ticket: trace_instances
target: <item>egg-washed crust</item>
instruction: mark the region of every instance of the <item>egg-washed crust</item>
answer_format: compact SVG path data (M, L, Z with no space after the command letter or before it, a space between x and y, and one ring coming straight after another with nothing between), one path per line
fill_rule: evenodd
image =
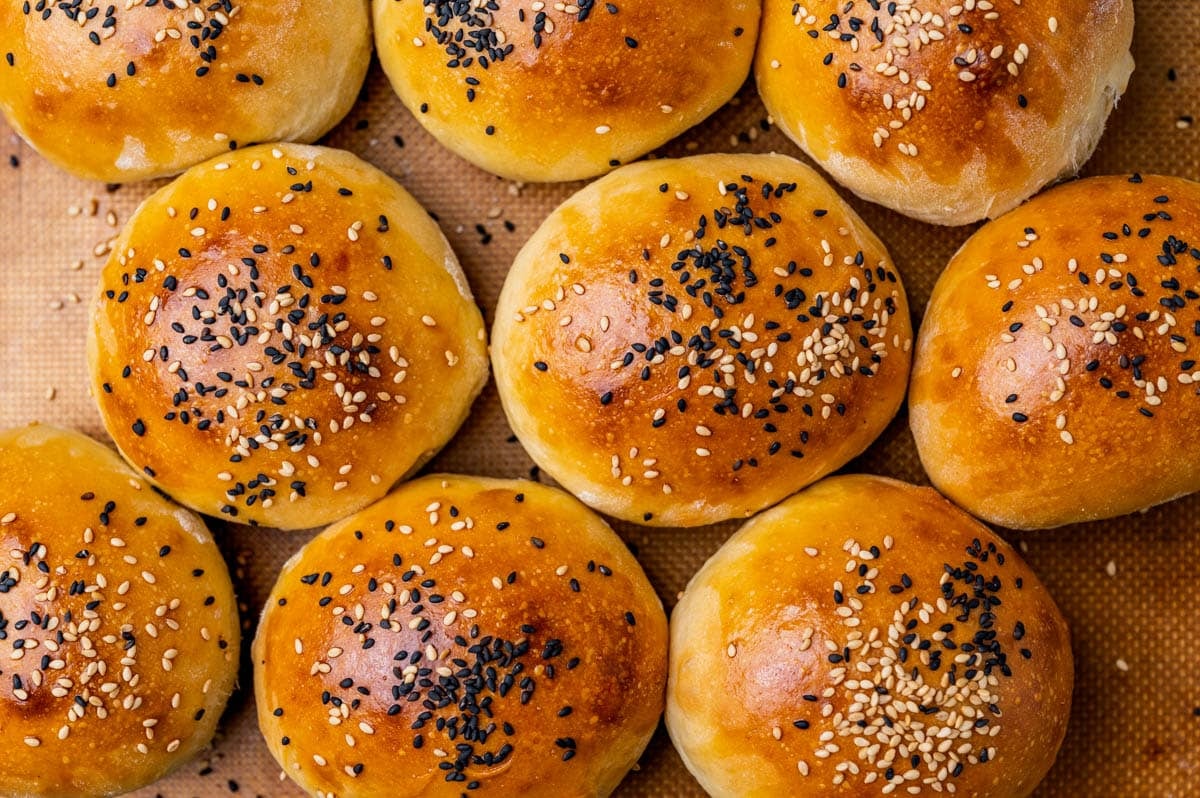
M1115 102L1124 91L1134 65L1130 51L1134 16L1132 0L937 0L933 2L858 0L766 0L755 70L760 93L777 124L838 181L863 197L925 221L941 224L964 224L1007 212L1049 182L1077 171L1094 150Z
M196 167L148 199L126 225L103 272L89 342L93 386L107 429L127 459L173 497L199 511L241 522L288 528L312 527L344 517L383 495L396 481L420 466L453 435L488 376L483 322L457 261L437 226L411 196L386 175L346 152L282 144L245 149Z
M0 110L31 145L57 165L82 177L114 183L167 176L240 145L273 140L313 141L335 125L351 109L367 71L371 50L367 0L334 0L322 3L282 0L127 0L106 3L15 0L0 7Z
M828 478L749 522L694 577L672 615L672 647L667 724L684 760L712 796L924 796L954 794L976 798L1016 798L1030 794L1051 766L1066 731L1074 678L1067 624L1037 577L1008 544L930 489L872 476Z
M911 424L922 461L935 485L960 505L982 518L1014 528L1041 528L1126 514L1200 489L1200 447L1186 431L1200 424L1200 369L1196 365L1200 323L1200 184L1178 178L1132 175L1079 180L1042 195L977 232L954 257L935 288L921 333L910 398Z
M495 0L486 3L451 0L373 0L375 36L380 60L401 100L442 144L481 167L509 178L527 181L557 181L589 178L636 159L701 121L733 97L749 75L759 24L761 0L725 0L700 4L678 0L581 0L572 3Z
M60 798L98 798L127 792L149 784L189 760L208 743L236 679L240 638L237 609L229 574L218 549L199 518L165 500L106 447L78 433L37 425L0 433L0 560L0 653L4 662L0 688L0 723L7 745L0 773L0 794Z
M586 502L611 515L650 525L693 526L752 514L837 468L865 449L891 419L904 396L912 334L904 288L881 242L816 173L791 158L775 155L715 155L635 164L612 173L569 199L550 216L518 256L499 299L492 354L499 389L512 429L541 467Z
M259 723L270 749L287 774L311 794L327 796L606 796L632 767L654 731L663 706L666 670L666 617L639 565L618 537L594 513L563 492L529 482L437 475L411 482L382 501L319 535L286 565L266 605L253 652Z

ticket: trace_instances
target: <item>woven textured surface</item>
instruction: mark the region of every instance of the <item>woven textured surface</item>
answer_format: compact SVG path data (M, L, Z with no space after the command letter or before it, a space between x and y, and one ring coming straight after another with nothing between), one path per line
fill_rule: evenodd
M1200 796L1200 632L1200 495L1134 517L1040 533L1007 536L1024 548L1072 624L1077 664L1077 686L1070 732L1058 762L1038 796ZM73 180L48 166L0 123L0 263L5 279L0 304L0 427L38 420L70 426L102 438L100 423L87 391L84 345L86 312L102 260L103 245L156 184L113 187ZM325 143L355 151L396 177L438 217L462 261L489 321L506 270L520 245L550 210L580 184L520 187L480 172L441 149L398 103L375 65L360 103ZM1191 45L1200 35L1200 5L1169 0L1141 0L1135 44L1138 71L1087 173L1160 172L1200 180L1200 128L1181 127L1189 115L1200 115L1200 55ZM212 753L138 795L174 798L228 794L300 796L279 774L258 736L249 690L236 692ZM935 229L855 200L854 205L888 245L919 315L939 271L972 229ZM494 389L488 387L463 430L430 469L529 477L532 464L510 437ZM731 523L692 531L649 531L618 524L668 606L692 574L734 528ZM212 524L235 573L248 633L281 563L309 536ZM752 85L706 123L664 148L664 154L721 151L799 151L768 125ZM617 794L631 798L702 795L661 733ZM904 417L899 418L865 455L847 468L924 482Z

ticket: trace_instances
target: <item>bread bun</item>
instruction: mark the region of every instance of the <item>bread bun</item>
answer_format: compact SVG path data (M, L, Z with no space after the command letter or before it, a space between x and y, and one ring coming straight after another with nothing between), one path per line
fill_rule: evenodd
M1173 177L1096 177L1056 188L982 228L963 245L937 283L922 327L910 397L910 423L925 470L940 491L977 516L1011 528L1041 528L1126 514L1200 489L1200 445L1182 431L1200 427L1197 306L1200 299L1200 184Z
M453 2L373 0L375 39L380 61L401 100L437 139L460 156L493 173L522 181L563 181L592 177L639 157L701 121L733 97L750 73L762 0L724 0L705 4L676 0L624 0L618 4L582 0L576 3Z
M1068 723L1073 677L1068 629L1049 594L1009 545L931 490L877 477L851 476L827 479L747 523L695 575L672 615L667 727L688 768L712 796L850 796L955 794L975 798L1012 798L1029 795L1053 763Z
M240 145L273 140L313 141L334 126L352 107L367 70L371 51L367 0L335 0L323 3L214 0L133 0L115 4L41 1L0 3L0 111L31 146L57 165L81 177L114 183L167 176Z
M755 68L759 90L776 124L839 182L860 196L926 222L958 226L1006 212L1055 179L1075 173L1096 148L1109 113L1125 89L1134 65L1130 52L1134 17L1132 0L1046 0L1034 3L943 0L919 5L906 1L886 3L765 0L762 32Z
M98 798L125 793L150 784L189 760L209 743L237 676L239 641L237 609L229 574L218 550L200 518L164 500L107 448L78 433L37 425L0 433L0 484L5 485L0 528L4 564L0 573L0 639L5 661L0 716L6 747L0 778L0 795L45 798Z
M864 450L892 418L902 400L909 372L911 329L904 289L880 240L815 172L793 159L777 155L711 155L629 165L580 191L552 213L516 258L498 302L492 353L499 391L512 428L538 465L584 501L610 515L651 525L693 526L750 515L836 469Z
M196 510L246 523L292 528L322 525L361 509L431 457L456 431L488 375L482 318L451 248L427 213L391 178L347 152L282 144L245 149L196 167L146 200L121 233L105 268L94 312L88 352L94 390L106 427L127 459L173 497Z
M563 492L530 482L438 475L417 480L315 538L286 564L265 608L253 650L259 723L270 750L287 774L310 794L361 798L459 796L466 792L502 796L607 796L635 763L657 725L664 701L667 631L663 608L633 555L603 521Z

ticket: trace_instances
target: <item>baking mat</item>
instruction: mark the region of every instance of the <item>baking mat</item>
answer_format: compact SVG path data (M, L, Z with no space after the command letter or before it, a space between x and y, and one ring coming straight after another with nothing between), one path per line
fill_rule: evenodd
M1052 590L1072 626L1077 667L1073 714L1066 744L1038 796L1200 796L1200 499L1198 495L1136 516L1047 532L1010 534ZM0 427L40 420L74 427L103 439L102 427L87 391L84 345L86 311L109 239L157 183L118 187L75 180L51 168L0 122ZM354 151L393 175L436 214L462 261L489 321L508 263L546 214L582 184L520 186L480 172L439 147L398 102L375 64L358 105L324 143ZM1158 172L1200 179L1200 129L1191 125L1200 108L1200 2L1143 0L1137 4L1136 75L1086 173ZM242 688L234 695L213 750L172 777L136 794L144 798L225 795L298 796L302 793L283 780L257 733L247 670L243 669ZM855 199L852 203L886 243L905 280L915 314L921 315L938 272L973 228L945 229L923 225ZM519 445L512 441L493 387L488 387L462 431L428 469L540 478ZM618 531L636 548L653 583L669 607L692 574L737 525L726 524L695 530L645 530L617 522ZM210 523L236 574L248 634L280 565L309 535ZM661 150L667 156L716 151L800 152L770 125L751 83L726 109ZM617 793L624 798L702 795L661 732ZM902 416L864 456L846 468L925 482Z

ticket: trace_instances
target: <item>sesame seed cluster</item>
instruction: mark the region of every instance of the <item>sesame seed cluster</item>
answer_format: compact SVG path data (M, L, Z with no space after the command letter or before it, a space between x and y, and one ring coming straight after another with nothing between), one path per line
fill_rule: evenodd
M999 576L980 573L991 557L998 568L1006 561L994 542L973 541L963 563L945 563L934 596L922 600L912 578L904 571L884 595L875 581L879 576L877 561L893 550L894 538L889 535L878 545L863 546L852 537L844 542L846 580L833 581L831 610L845 630L844 636L828 635L824 642L830 685L819 694L805 693L802 699L831 727L817 734L811 757L835 762L831 785L859 779L863 785L878 784L880 795L896 793L918 795L927 789L956 793L954 780L967 766L985 764L997 755L993 740L1001 731L1000 681L1014 675L995 629L1003 584ZM886 602L902 597L887 626L864 625L860 614L867 601ZM1024 624L1017 619L1010 634L1018 643L1024 635ZM816 629L806 626L800 649L810 646ZM801 731L811 731L812 721L797 718L791 725ZM811 772L808 759L799 759L796 768L805 777ZM834 696L847 706L844 712L835 711ZM1020 656L1030 660L1033 651L1020 647Z
M230 0L128 0L121 4L98 5L80 0L65 2L49 0L23 1L20 11L27 17L33 17L44 23L52 21L59 14L77 25L79 32L93 46L102 47L117 34L122 17L135 9L156 9L162 12L184 12L176 15L163 14L164 25L153 32L153 41L158 44L169 40L184 40L194 50L199 63L194 72L195 77L203 78L211 72L210 66L218 57L217 42L241 9ZM237 73L236 80L260 86L265 82L261 75ZM131 78L137 75L137 62L131 59L125 66L124 75ZM117 72L110 72L103 80L107 88L114 88L119 78Z
M1054 388L1046 398L1052 406L1062 401L1068 392L1067 377L1094 375L1098 385L1118 399L1129 400L1141 416L1154 418L1154 409L1162 406L1172 385L1189 386L1200 378L1194 359L1182 357L1171 372L1155 374L1162 364L1150 361L1147 351L1163 349L1153 342L1164 339L1173 355L1187 355L1189 338L1200 337L1200 321L1187 330L1177 317L1200 297L1195 288L1186 288L1175 274L1176 266L1191 264L1200 271L1200 249L1188 243L1187 233L1172 226L1171 196L1159 193L1144 208L1134 208L1118 229L1101 231L1084 263L1096 263L1094 272L1074 256L1065 261L1065 274L1053 275L1060 283L1078 281L1078 287L1064 288L1062 298L1046 306L1034 304L1037 322L1030 331L1040 333L1043 350L1053 355ZM1027 227L1015 246L1030 261L1021 265L1021 275L1003 283L995 273L982 275L988 288L1018 298L1025 280L1041 281L1040 275L1048 266L1041 256L1037 228ZM1122 242L1134 239L1150 239L1159 247L1154 259L1163 270L1157 285L1139 280L1138 274L1147 263L1141 256L1132 264ZM1118 372L1101 371L1101 357L1078 358L1073 362L1065 341L1077 352L1080 337L1100 354L1114 355ZM1021 409L1020 394L1006 394L1004 404L1014 406L1012 422L1023 424L1030 419ZM998 335L1001 344L1014 344L1025 323L1013 321ZM1064 412L1054 417L1063 444L1074 443ZM1017 362L1012 357L1003 360L1005 371L1018 372ZM1009 298L1001 306L1001 313L1011 313L1015 301ZM1061 323L1065 322L1084 333L1071 333ZM1135 185L1143 183L1140 174L1128 178Z
M916 158L921 153L916 143L902 139L906 124L924 109L935 90L928 73L912 74L907 66L909 59L927 49L943 50L958 71L952 77L965 84L983 80L1012 87L1017 93L1015 101L1022 110L1028 107L1028 97L1019 90L1021 70L1030 55L1030 45L1023 41L1006 44L1007 33L996 24L1004 12L989 0L965 0L934 11L911 0L884 3L877 0L859 4L870 9L862 17L854 13L854 2L842 7L842 12L820 17L802 3L794 4L793 24L811 38L828 42L831 49L822 59L822 64L837 72L835 79L838 89L847 89L855 73L874 72L873 81L882 79L883 90L872 87L888 120L869 133L875 148L882 148L896 136L895 147L901 154ZM1045 20L1048 34L1059 34L1058 18L1050 14ZM867 68L861 61L875 62ZM981 44L992 37L994 44ZM937 56L927 53L925 57L933 60Z

